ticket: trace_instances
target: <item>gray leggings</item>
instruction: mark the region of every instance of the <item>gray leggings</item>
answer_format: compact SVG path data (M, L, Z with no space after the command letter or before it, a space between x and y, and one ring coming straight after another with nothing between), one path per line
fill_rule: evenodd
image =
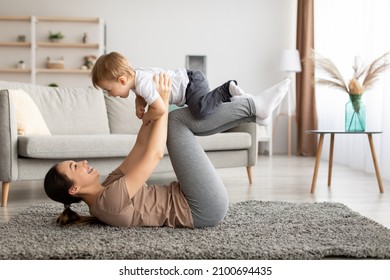
M214 113L207 118L202 120L195 119L187 107L170 112L168 126L168 137L167 146L172 164L179 183L191 209L195 227L202 227L213 226L217 224L225 217L229 203L227 193L224 185L220 177L201 146L199 145L195 135L200 136L210 135L221 132L234 127L243 123L255 122L255 106L252 99L243 99L221 104Z

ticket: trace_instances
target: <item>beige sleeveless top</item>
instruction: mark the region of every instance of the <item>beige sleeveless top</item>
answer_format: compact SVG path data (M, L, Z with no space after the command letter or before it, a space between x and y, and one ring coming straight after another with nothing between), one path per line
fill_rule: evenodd
M139 191L132 197L129 197L126 186L123 173L118 168L110 173L107 178L102 184L105 188L102 194L97 198L95 202L90 208L90 214L107 224L113 226L127 227L140 226L156 226L185 227L194 228L193 221L189 206L181 190L178 182L173 182L168 185L143 185Z

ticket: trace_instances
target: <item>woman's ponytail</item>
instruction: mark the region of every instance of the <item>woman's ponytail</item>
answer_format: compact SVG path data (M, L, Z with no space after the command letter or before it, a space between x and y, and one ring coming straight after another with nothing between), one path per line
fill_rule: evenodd
M95 217L91 216L81 216L77 213L71 209L70 205L65 205L65 209L64 210L57 219L57 223L63 226L74 224L87 224L98 223L99 221Z

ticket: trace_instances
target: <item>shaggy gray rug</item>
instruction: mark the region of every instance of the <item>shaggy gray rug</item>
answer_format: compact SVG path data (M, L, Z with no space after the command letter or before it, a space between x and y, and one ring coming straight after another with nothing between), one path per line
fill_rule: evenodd
M55 220L63 208L58 204L42 204L32 206L13 218L7 223L0 226L0 259L170 259L319 259L328 257L333 258L390 258L390 230L379 224L357 213L340 203L299 203L247 201L230 205L228 215L221 224L213 228L195 229L151 228L118 228L101 225L62 227L56 225ZM86 205L79 205L76 210L86 212Z

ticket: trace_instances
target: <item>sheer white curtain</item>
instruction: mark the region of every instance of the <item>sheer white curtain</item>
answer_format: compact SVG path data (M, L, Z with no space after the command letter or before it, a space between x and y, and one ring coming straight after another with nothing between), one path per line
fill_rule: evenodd
M315 13L315 50L322 55L331 59L339 69L347 83L352 76L352 68L356 55L367 65L381 55L390 50L390 0L316 0L314 5ZM365 92L363 96L366 107L366 130L381 130L384 134L374 135L375 147L383 179L390 180L390 69L379 77L380 78L371 90ZM369 172L374 172L368 140L366 135L339 135L335 137L334 161L345 164L357 169ZM331 88L316 85L316 94L319 129L344 129L344 106L348 99L347 93ZM325 139L322 157L328 159L329 139Z

